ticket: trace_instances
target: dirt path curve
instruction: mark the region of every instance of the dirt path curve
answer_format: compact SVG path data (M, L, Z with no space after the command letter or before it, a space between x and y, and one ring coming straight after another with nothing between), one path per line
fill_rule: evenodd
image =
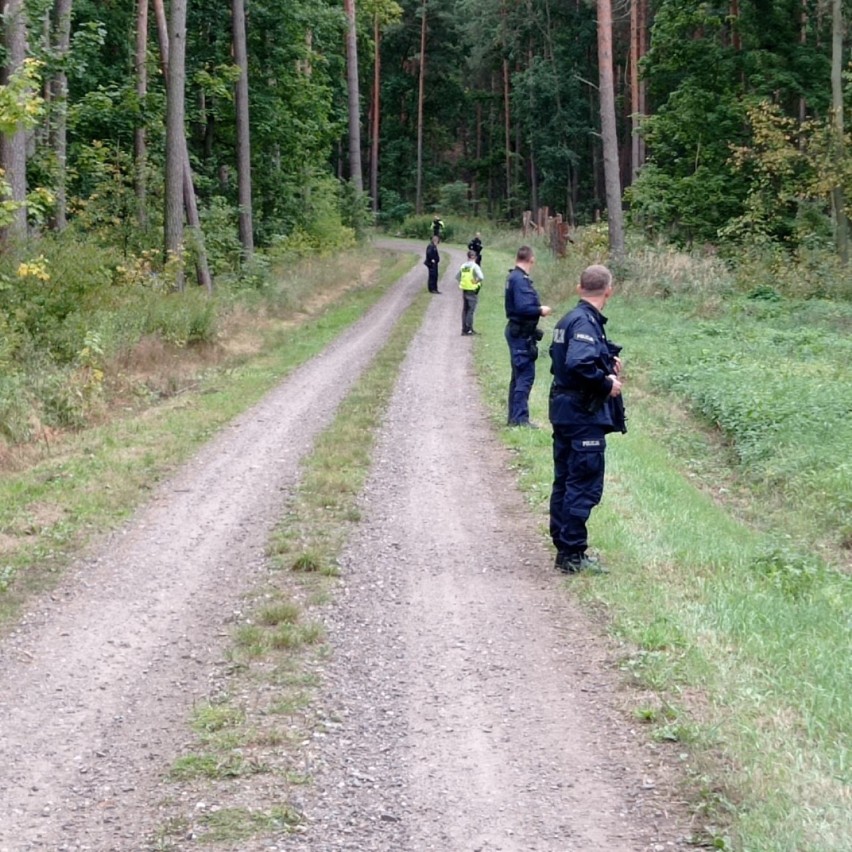
M377 451L375 469L363 496L364 522L343 556L343 580L327 615L332 654L317 707L327 729L306 746L305 762L315 781L300 793L304 832L235 849L384 850L388 852L516 850L599 852L682 849L684 826L667 814L664 762L616 709L620 702L606 649L551 569L551 555L508 472L508 456L493 435L471 377L470 338L460 337L460 298L451 277L463 257L445 248L441 288L411 344ZM364 319L219 436L158 493L129 526L68 575L50 599L38 602L0 650L0 851L53 850L135 852L157 820L158 777L180 750L191 704L206 695L221 663L226 630L244 591L262 577L264 545L305 454L400 313L426 281L419 263Z

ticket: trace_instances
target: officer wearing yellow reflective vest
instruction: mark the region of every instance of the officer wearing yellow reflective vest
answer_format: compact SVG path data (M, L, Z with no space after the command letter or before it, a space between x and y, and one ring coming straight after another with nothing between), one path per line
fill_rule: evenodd
M606 435L614 431L626 432L626 421L622 397L620 347L608 341L605 331L607 319L601 312L613 292L612 274L605 266L593 265L583 272L578 287L579 303L556 324L550 349L552 381L549 402L549 416L553 430L554 478L550 502L550 534L557 551L555 568L565 573L602 572L602 567L586 553L588 542L587 523L592 510L601 500L604 486Z
M484 276L482 271L476 260L476 252L471 250L467 254L468 261L462 265L456 277L463 296L462 309L462 327L461 334L465 336L477 334L473 327L474 316L478 302L478 296Z

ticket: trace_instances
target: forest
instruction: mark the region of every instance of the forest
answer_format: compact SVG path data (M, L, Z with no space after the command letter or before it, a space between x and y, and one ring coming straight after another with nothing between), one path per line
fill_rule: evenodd
M0 433L13 443L32 434L33 413L22 410L22 389L49 366L59 377L26 392L37 421L73 427L102 388L106 363L150 334L179 346L213 339L226 302L263 293L293 258L356 246L377 230L423 238L435 212L448 222L447 238L466 241L475 228L519 229L525 214L541 225L559 216L575 235L590 226L608 228L600 253L629 277L633 257L646 248L722 258L744 287L755 292L849 299L847 204L852 182L844 106L849 94L846 4L839 0L736 0L715 4L690 0L517 0L297 0L283 4L259 0L4 0L0 114L0 246Z
M553 473L549 435L502 428L508 370L501 286L521 239L537 249L536 286L556 312L573 303L579 273L587 263L609 262L617 275L611 325L628 358L630 433L611 450L613 483L599 515L601 550L619 565L606 582L579 593L631 649L620 672L649 696L632 717L691 764L686 800L696 816L695 846L768 852L848 850L852 672L848 664L852 525L852 292L847 221L852 185L848 0L175 0L0 0L0 628L13 622L25 601L51 587L72 555L96 534L119 525L181 461L364 314L392 284L423 270L409 246L426 244L434 215L444 219L446 241L460 248L481 231L486 279L471 360L498 439L508 446L519 485L541 516ZM336 471L303 508L317 543L301 555L307 563L333 562L331 539L349 529L329 509L356 494L383 417L374 390L354 397L364 419L345 437L321 443L316 475ZM404 347L395 331L381 379L391 389ZM548 377L542 362L531 402L544 423ZM398 252L375 248L374 236L410 238ZM556 245L549 224L567 223L568 246Z

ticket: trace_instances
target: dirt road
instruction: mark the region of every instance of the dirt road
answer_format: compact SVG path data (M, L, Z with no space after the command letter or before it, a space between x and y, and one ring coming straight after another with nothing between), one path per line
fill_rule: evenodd
M624 714L606 643L573 603L566 581L552 572L552 556L512 480L505 453L492 433L471 375L471 338L460 336L460 298L451 277L462 260L461 252L445 249L441 287L407 353L362 502L363 522L342 557L342 581L325 614L332 654L317 701L332 725L302 748L312 779L297 801L305 817L304 831L230 849L390 850L546 850L594 852L686 849L686 827L667 800L666 763ZM100 550L76 566L50 598L36 603L0 651L0 850L147 850L158 818L159 780L188 737L186 723L193 703L206 695L221 663L229 623L243 596L263 575L265 543L305 453L426 278L419 262L367 316L213 441Z

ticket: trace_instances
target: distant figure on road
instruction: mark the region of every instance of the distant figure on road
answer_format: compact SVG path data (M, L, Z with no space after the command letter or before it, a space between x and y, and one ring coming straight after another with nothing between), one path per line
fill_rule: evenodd
M427 245L424 263L427 267L428 271L428 280L427 285L429 293L441 293L438 289L438 273L440 258L437 246L439 241L438 236L433 236L429 244Z
M476 262L481 268L482 260L482 244L480 232L476 232L475 236L468 244L468 250L474 252Z
M462 310L462 335L473 335L477 333L473 328L473 321L478 301L478 297L484 277L482 271L475 258L475 251L469 250L467 254L468 261L460 267L456 277L463 295Z
M537 343L544 335L537 326L539 318L551 314L551 307L542 304L529 274L535 262L535 257L531 246L521 246L516 253L515 268L510 271L506 282L504 300L507 322L505 333L511 360L511 377L508 396L508 413L507 426L538 428L529 421L529 398L535 379L535 363L538 357Z
M433 237L437 237L439 241L443 238L444 228L444 224L439 215L436 214L432 222L432 229Z
M550 502L550 533L557 552L555 567L564 573L606 573L596 560L586 554L588 542L587 522L593 508L601 501L604 485L606 434L617 431L626 433L626 421L622 396L620 347L608 341L605 332L606 318L601 311L613 293L613 276L606 266L592 265L583 272L577 290L580 302L556 323L550 348L552 380L550 392L549 415L553 431L554 478Z

